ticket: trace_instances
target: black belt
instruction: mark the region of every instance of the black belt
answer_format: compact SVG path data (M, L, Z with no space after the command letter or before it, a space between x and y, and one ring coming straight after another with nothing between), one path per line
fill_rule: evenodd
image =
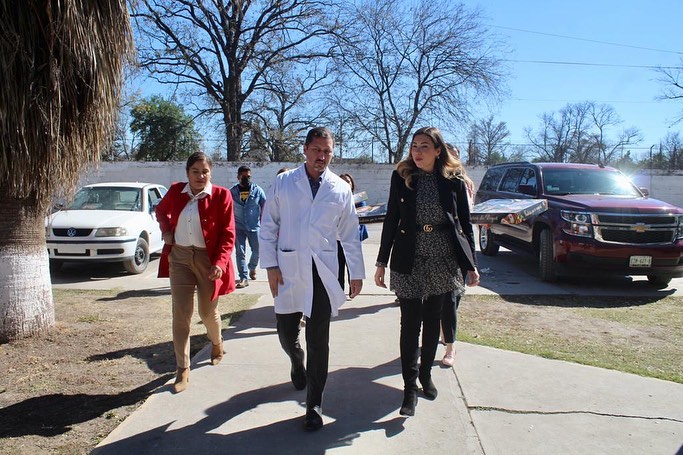
M446 230L450 228L450 224L417 224L416 227L418 231L422 231L428 233L437 231Z

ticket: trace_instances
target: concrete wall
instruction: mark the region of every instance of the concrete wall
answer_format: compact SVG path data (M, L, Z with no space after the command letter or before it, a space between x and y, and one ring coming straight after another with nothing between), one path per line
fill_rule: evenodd
M83 185L91 183L125 181L139 181L163 184L168 187L171 183L186 180L184 162L118 162L114 163L101 163L98 167L91 170L82 181ZM372 205L385 203L388 196L391 172L396 166L385 164L333 164L331 168L336 174L349 173L356 179L357 191L365 191L368 196L368 203ZM248 163L214 162L212 182L222 186L231 187L237 180L237 168L244 163L252 168L252 180L267 190L281 167L295 168L302 163ZM679 206L683 206L683 173L675 174L658 173L651 176L645 171L631 177L637 185L649 188L651 197ZM477 186L478 186L486 170L485 166L466 169Z

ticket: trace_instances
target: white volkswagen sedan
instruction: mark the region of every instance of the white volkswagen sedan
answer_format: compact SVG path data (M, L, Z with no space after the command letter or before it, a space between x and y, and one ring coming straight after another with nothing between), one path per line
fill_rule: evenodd
M46 241L52 270L57 270L66 261L122 262L128 273L137 274L141 273L147 268L150 254L161 251L163 244L160 228L156 220L154 209L166 192L166 187L157 184L143 183L118 182L94 184L83 187L76 193L73 201L48 217L46 221Z

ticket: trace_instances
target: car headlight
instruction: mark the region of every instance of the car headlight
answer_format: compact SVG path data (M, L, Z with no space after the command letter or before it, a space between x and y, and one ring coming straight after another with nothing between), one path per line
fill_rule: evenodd
M125 227L113 227L111 228L99 228L96 230L95 237L117 237L126 236L128 233Z
M678 223L677 234L676 239L679 240L683 239L683 215L679 215L678 218Z
M562 228L564 232L568 234L587 237L592 237L591 226L591 214L586 212L563 211L560 212L562 218L569 224Z

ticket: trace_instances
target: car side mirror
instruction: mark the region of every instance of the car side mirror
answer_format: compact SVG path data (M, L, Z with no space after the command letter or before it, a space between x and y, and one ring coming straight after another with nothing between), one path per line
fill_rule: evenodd
M55 203L52 207L51 213L54 213L60 211L65 207L65 203L63 202L57 202L59 203Z
M518 186L518 192L522 193L523 194L532 196L536 196L536 187L533 185L521 184L519 185Z
M640 192L646 197L649 197L649 189L645 187L639 187Z

